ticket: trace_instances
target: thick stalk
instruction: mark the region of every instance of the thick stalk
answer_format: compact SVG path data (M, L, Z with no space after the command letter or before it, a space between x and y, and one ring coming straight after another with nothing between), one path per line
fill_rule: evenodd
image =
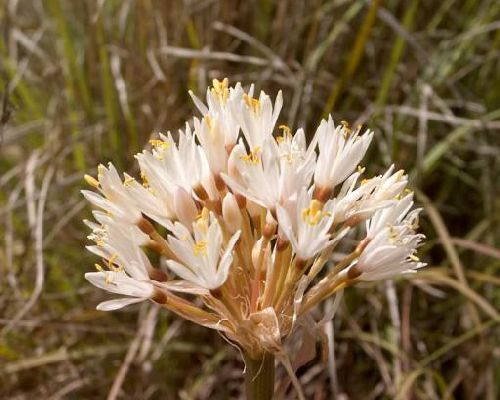
M246 367L245 377L246 397L247 400L272 400L274 393L275 365L275 357L270 353L264 353L256 359L252 358L249 353L244 352L244 356Z

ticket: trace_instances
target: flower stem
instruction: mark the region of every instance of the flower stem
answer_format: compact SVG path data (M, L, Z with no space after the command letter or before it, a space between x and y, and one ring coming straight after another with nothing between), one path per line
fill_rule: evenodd
M246 365L245 381L246 391L246 400L272 400L274 393L275 361L274 356L270 353L264 353L255 359L251 357L249 353L244 352L244 357Z

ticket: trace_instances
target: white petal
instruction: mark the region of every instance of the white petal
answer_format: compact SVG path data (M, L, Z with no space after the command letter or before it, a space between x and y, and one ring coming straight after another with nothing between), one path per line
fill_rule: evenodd
M147 298L138 298L133 297L129 298L122 298L101 302L96 308L97 310L102 311L111 311L115 310L120 309L126 306L137 303L147 300Z
M119 294L136 297L148 297L152 296L154 290L151 284L146 282L138 281L127 276L126 274L116 272L109 271L105 272L94 272L86 273L84 278L97 287L98 287L107 291Z
M168 260L167 265L176 275L190 282L195 283L199 285L204 287L206 285L200 284L202 283L200 277L196 274L190 269L184 265L180 263L173 260Z

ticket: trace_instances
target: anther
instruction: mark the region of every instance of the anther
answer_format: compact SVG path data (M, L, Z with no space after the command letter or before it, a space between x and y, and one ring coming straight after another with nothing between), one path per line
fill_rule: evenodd
M291 130L287 125L282 124L277 128L283 131L283 139L287 138L291 138L292 137Z
M193 252L195 256L205 256L207 255L207 251L208 243L206 240L202 240L195 243L193 248Z
M85 181L91 186L98 189L100 186L99 181L97 180L93 177L87 174L85 174L84 177Z
M261 160L259 153L261 152L261 148L262 147L258 146L256 148L245 155L240 155L240 159L248 163L253 164L259 164Z
M104 270L102 266L97 263L94 264L94 265L96 269L98 272L102 272L105 273L106 271Z
M124 181L124 185L128 187L135 181L135 178L134 178L130 176L126 176L126 177Z
M158 150L166 150L169 148L170 144L169 142L162 140L157 139L153 139L148 142L156 149Z

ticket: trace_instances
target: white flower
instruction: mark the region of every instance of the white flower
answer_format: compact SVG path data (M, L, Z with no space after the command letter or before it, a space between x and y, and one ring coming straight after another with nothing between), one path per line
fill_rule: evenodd
M399 170L393 173L394 169L394 165L390 165L392 166L380 177L380 181L376 186L373 192L370 196L370 200L373 202L382 202L386 200L392 200L396 198L404 189L408 183L408 179L407 175L405 175L403 170Z
M322 120L316 132L319 151L316 168L314 176L314 182L317 187L331 189L351 175L365 154L370 144L373 137L373 132L369 131L360 136L360 127L356 131L352 131L345 125L335 127L332 117L330 115L328 121Z
M208 116L212 119L216 119L220 122L219 131L224 140L225 146L230 146L236 143L239 131L239 127L236 120L231 111L231 105L241 103L244 93L242 86L239 82L233 87L228 87L228 80L226 77L223 81L213 80L213 84L212 88L208 88L206 94L207 106L203 102L190 91L188 91L198 109L204 117Z
M124 271L102 271L98 272L85 273L85 278L90 282L97 287L113 293L124 295L128 297L111 300L100 303L97 307L98 310L109 311L119 309L128 305L144 301L150 299L154 294L154 288L152 284L148 282L135 279L130 277Z
M108 268L113 271L124 271L133 278L140 280L149 280L149 271L153 268L148 258L140 247L148 242L147 235L143 234L136 226L121 224L110 220L108 223L100 228L95 227L93 232L88 238L95 241L97 245L87 246L88 250L106 260Z
M209 166L214 175L227 171L227 164L228 154L225 145L225 139L223 133L223 123L218 116L214 117L211 117L207 115L201 121L194 117L194 132L205 152Z
M334 219L333 208L334 210L334 200L329 200L323 205L318 201L312 198L311 194L304 188L299 195L296 206L290 211L281 206L277 206L277 216L280 229L284 235L291 243L294 251L299 259L306 260L313 257L330 244L332 243L329 231Z
M260 205L264 207L272 208L280 200L279 185L279 163L275 153L270 145L266 145L262 148L258 147L247 154L244 144L241 140L234 148L229 159L235 166L239 174L239 180L225 174L221 174L225 182L232 190L241 194Z
M127 174L124 174L125 178L124 185L130 198L134 201L135 205L141 212L160 224L161 225L168 228L170 221L175 215L170 198L166 196L160 196L161 191L153 193L153 190L147 185L142 185L133 178Z
M271 137L280 112L283 104L282 93L283 92L279 91L273 107L270 97L261 90L258 99L253 98L253 84L248 93L242 95L242 101L238 102L234 101L230 103L231 110L233 115L237 120L251 151L263 146L265 141Z
M179 223L175 223L173 229L174 236L169 236L168 241L172 250L181 262L169 260L167 262L168 267L180 277L201 287L208 289L215 289L221 286L226 280L233 260L232 253L233 248L240 235L240 231L236 232L229 240L224 249L222 249L223 241L222 231L214 215L211 212L208 216L205 208L201 216L193 225L193 234L183 225Z
M378 209L379 207L385 205L370 201L370 195L373 191L380 181L380 177L375 177L371 179L362 181L360 185L356 188L357 181L361 173L360 172L356 172L349 177L343 184L337 196L335 197L336 201L334 209L335 221L337 223L343 222L351 218L361 218L362 216L369 215Z
M196 105L204 117L202 121L195 119L195 133L204 149L214 174L225 170L224 161L227 161L223 154L216 154L223 149L227 150L232 148L236 142L240 128L230 109L233 103L241 103L244 92L239 82L235 87L228 88L228 82L227 78L222 81L214 79L212 88L208 88L206 97L208 107L203 104L191 91L190 94Z
M358 179L363 169L353 174L344 182L339 193L336 197L337 201L335 208L336 222L342 222L349 219L363 220L369 218L378 210L391 206L397 202L397 199L407 184L407 177L402 170L393 173L394 166L391 166L384 175L361 181L360 187L355 188Z
M389 226L399 225L403 219L407 214L413 205L413 193L410 193L401 199L395 201L393 205L377 211L366 223L367 238L371 239L378 233L385 228Z
M190 128L187 124L185 132L179 130L179 144L175 144L170 133L166 136L160 133L160 139L151 141L154 147L152 152L144 151L136 156L140 166L143 177L155 195L166 202L170 201L177 185L189 193L203 188L204 192L210 198L217 198L218 194L209 167L208 162L202 148L196 142Z
M86 181L100 191L105 196L102 196L94 192L82 189L82 193L88 201L119 219L121 219L133 224L137 223L142 217L141 212L127 190L113 165L110 162L107 168L100 164L98 168L98 181L87 175L85 177Z
M107 270L96 263L97 272L85 274L85 278L98 287L114 293L130 296L130 298L122 298L104 302L98 305L97 309L106 311L116 309L151 298L155 292L149 274L153 269L152 265L140 246L147 244L148 238L137 226L128 224L122 221L118 221L101 212L94 212L94 216L100 224L86 221L87 225L94 230L88 238L95 241L97 245L87 246L88 250L104 259Z
M307 151L303 129L298 131L293 137L285 126L285 133L277 141L273 138L269 138L263 143L263 147L257 147L248 154L242 141L234 148L230 158L238 171L239 179L231 176L222 175L226 183L234 190L260 205L269 209L273 210L277 203L284 205L287 201L295 201L298 193L303 187L308 187L314 171L315 161L315 154L313 149Z
M88 220L84 220L85 224L92 229L92 233L88 237L88 238L101 245L109 242L109 231L116 232L126 232L127 240L134 243L137 246L143 246L147 244L149 240L149 236L144 233L135 225L130 224L123 220L119 220L110 215L98 210L94 210L92 213L97 223Z
M362 253L357 262L352 265L348 274L352 274L359 275L358 279L367 281L388 279L402 273L411 273L427 264L420 262L415 255L416 249L424 237L423 235L414 233L415 221L418 211L409 214L406 219L402 221L400 225L390 225L378 231L370 241Z
M304 131L300 129L292 136L288 127L282 125L283 135L277 138L278 145L277 150L279 159L280 171L279 189L281 202L287 201L297 195L303 187L309 187L316 165L316 154L314 151L314 145L307 148Z

